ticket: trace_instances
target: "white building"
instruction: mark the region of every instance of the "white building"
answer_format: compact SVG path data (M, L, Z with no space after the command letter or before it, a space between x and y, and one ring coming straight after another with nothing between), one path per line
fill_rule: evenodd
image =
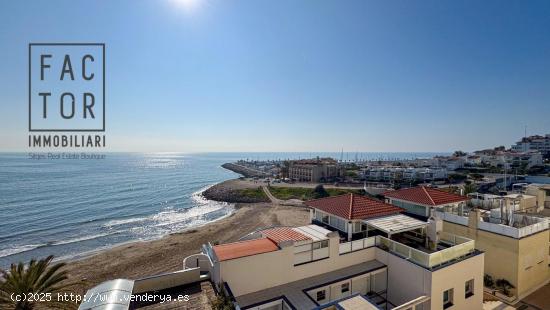
M482 154L480 155L482 163L492 166L497 167L504 167L507 169L511 169L521 167L532 168L530 167L543 165L543 157L541 153L537 151L517 152L498 151L493 154Z
M447 170L443 168L434 168L396 167L390 166L388 167L370 167L364 170L363 172L366 179L372 181L383 181L387 182L404 181L408 182L413 181L432 182L430 181L441 180L447 178Z
M431 238L427 236L431 224L400 214L398 208L361 196L343 195L315 200L305 203L312 207L312 219L323 224L298 227L283 227L261 230L239 242L213 246L207 244L204 249L204 259L212 262L211 278L220 289L226 290L240 309L448 309L482 309L483 253L476 250L473 240L439 232ZM430 249L426 248L425 238L432 240ZM350 232L365 232L364 236L355 233L349 240Z
M484 252L475 250L475 241L437 231L441 224L424 222L399 213L400 208L361 196L344 195L312 201L312 219L321 219L325 227L313 224L299 227L278 227L258 230L240 241L218 245L204 244L202 252L185 258L183 270L140 280L118 280L102 283L87 292L109 295L115 298L104 300L87 300L80 305L80 310L131 309L135 305L123 296L147 293L161 295L168 290L173 293L197 282L211 282L219 292L224 292L236 309L270 310L309 309L394 309L398 310L413 309L431 310L448 309L482 309ZM353 230L364 225L368 234L347 239L348 234L341 229Z
M546 156L550 156L550 134L546 134L545 136L536 135L523 138L510 148L515 151L518 152L537 151L541 153Z
M459 208L464 208L468 197L446 192L438 189L422 186L417 187L388 191L383 193L387 203L403 208L406 213L424 218L428 218L433 210L441 210Z

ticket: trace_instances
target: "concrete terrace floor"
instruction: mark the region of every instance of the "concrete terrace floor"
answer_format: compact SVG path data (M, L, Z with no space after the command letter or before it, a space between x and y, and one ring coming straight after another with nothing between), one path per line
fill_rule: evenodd
M523 299L518 303L518 308L524 305L528 306L529 308L524 307L520 309L550 309L550 283L547 284Z
M525 298L513 305L508 305L500 301L495 297L484 292L484 301L483 310L512 310L516 309L523 310L545 310L550 309L550 283L547 284Z

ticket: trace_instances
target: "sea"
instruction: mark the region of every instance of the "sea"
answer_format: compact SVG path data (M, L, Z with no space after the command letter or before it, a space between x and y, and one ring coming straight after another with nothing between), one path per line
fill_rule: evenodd
M0 268L5 268L13 263L53 255L59 260L78 259L124 243L157 239L168 234L203 225L230 215L234 209L232 204L210 201L202 197L202 192L209 187L222 181L240 176L221 167L223 163L239 160L273 160L310 158L318 156L348 160L363 159L402 159L427 158L448 153L309 153L216 153L194 154L172 153L105 153L103 158L82 159L50 158L33 159L28 153L0 153Z

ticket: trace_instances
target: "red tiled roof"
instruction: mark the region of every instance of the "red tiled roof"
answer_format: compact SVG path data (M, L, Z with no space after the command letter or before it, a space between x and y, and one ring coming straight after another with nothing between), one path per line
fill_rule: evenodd
M354 219L364 219L388 215L397 214L403 211L403 209L389 204L360 195L349 193L348 194L311 200L305 202L306 205L320 210L349 220Z
M231 243L221 245L217 245L212 247L219 261L223 261L242 257L265 253L275 251L279 249L275 243L269 239L265 238L250 240Z
M468 197L450 193L444 191L428 187L421 186L417 187L384 192L383 196L393 198L420 204L434 206L457 202L464 201L468 200Z
M278 228L267 229L260 232L264 235L264 236L277 243L277 244L281 242L291 240L296 241L300 241L311 240L311 238L288 227L280 227Z

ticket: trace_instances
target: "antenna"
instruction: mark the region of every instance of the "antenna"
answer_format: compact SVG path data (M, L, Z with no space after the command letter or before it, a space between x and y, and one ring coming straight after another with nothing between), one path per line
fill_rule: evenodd
M525 130L523 134L523 151L526 152L527 152L527 125L525 125Z

